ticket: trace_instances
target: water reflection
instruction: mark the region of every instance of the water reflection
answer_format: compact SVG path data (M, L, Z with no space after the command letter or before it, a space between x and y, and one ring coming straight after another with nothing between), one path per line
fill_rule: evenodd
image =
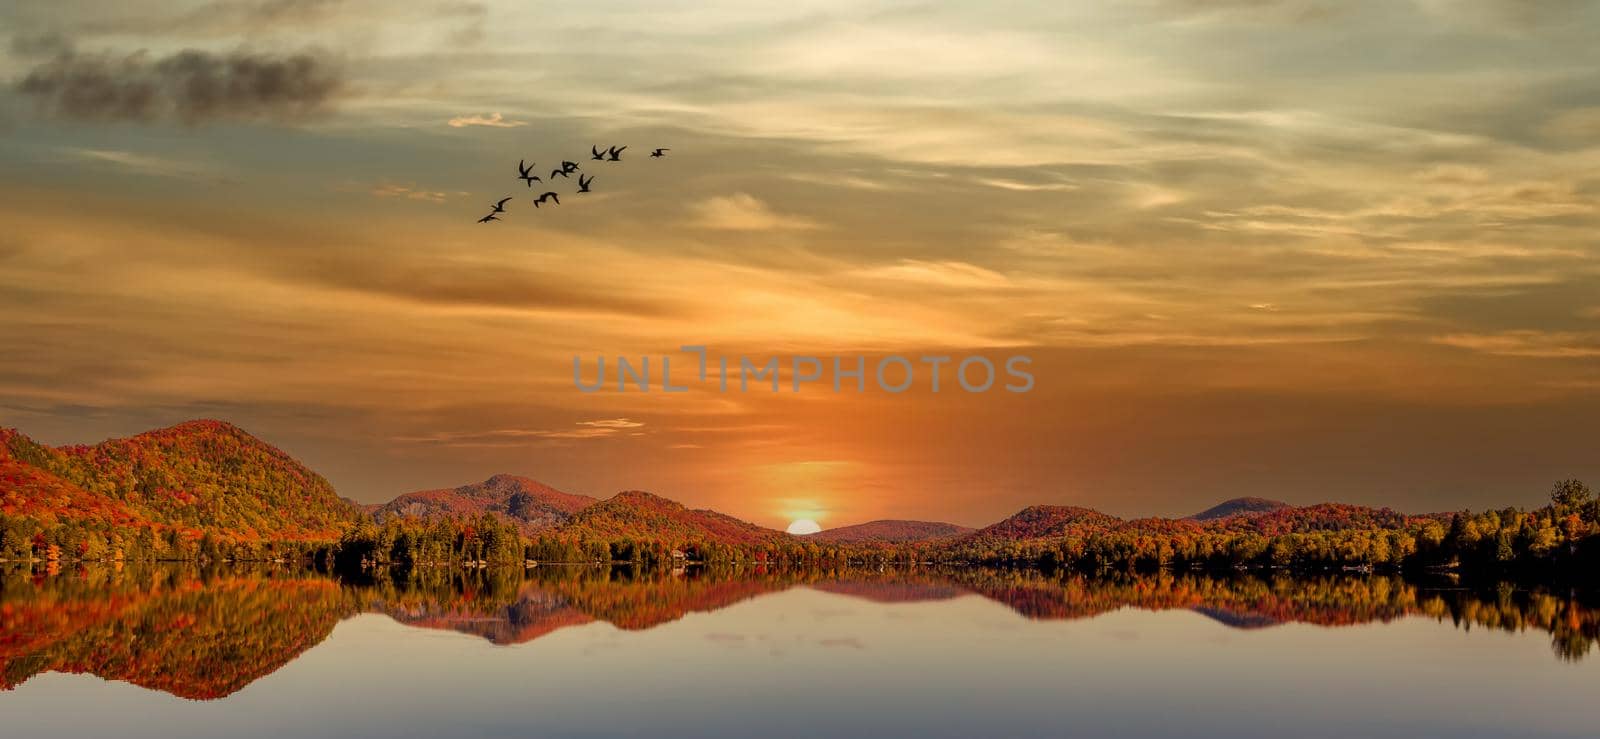
M465 633L498 645L524 644L568 627L601 621L625 630L642 630L799 586L881 604L941 601L976 594L1034 620L1087 619L1124 608L1152 611L1188 610L1237 629L1262 629L1293 622L1336 627L1422 616L1460 628L1547 632L1556 658L1573 661L1587 655L1600 635L1600 606L1574 592L1505 584L1467 586L1447 581L1409 581L1396 576L1334 575L1307 577L1186 573L1090 575L975 569L892 571L820 570L776 571L691 570L640 572L626 568L548 567L529 570L424 570L351 580L283 569L197 569L173 566L122 569L94 568L49 575L15 568L0 575L0 686L10 690L42 672L86 673L192 699L222 698L279 669L326 638L340 621L363 613L379 613L407 626Z

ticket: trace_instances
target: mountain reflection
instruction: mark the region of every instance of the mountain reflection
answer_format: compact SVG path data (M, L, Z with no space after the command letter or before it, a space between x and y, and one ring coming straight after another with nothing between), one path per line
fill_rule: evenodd
M641 630L791 588L804 587L879 603L931 602L971 596L987 597L1034 621L1084 619L1119 609L1188 610L1233 628L1256 629L1294 622L1334 627L1420 616L1459 627L1548 632L1556 657L1571 661L1585 656L1600 637L1600 607L1574 593L1504 584L1467 588L1448 581L1414 582L1395 576L1347 575L1305 576L1183 573L1087 575L980 569L889 571L863 570L715 570L637 571L627 568L546 567L529 570L423 570L352 580L284 569L222 568L169 567L94 568L49 575L18 568L0 574L0 687L10 689L43 672L86 673L192 699L222 698L277 670L326 638L343 618L377 612L411 627L456 631L503 645L526 643L563 628L601 621L626 630Z

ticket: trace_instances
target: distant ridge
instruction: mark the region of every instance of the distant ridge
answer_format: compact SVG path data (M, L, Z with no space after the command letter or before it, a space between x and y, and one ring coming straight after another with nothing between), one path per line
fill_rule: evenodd
M426 490L403 494L387 503L369 507L379 521L392 516L408 516L422 518L447 517L474 517L487 512L499 515L515 523L525 536L566 524L574 514L598 501L592 497L564 492L527 477L507 474L497 474L482 482L445 489Z
M226 422L201 420L91 445L49 447L12 430L0 429L0 560L278 559L317 556L358 565L449 560L578 562L671 560L797 562L857 556L874 559L912 556L933 561L1104 565L1151 564L1256 565L1289 561L1307 566L1396 564L1400 560L1461 566L1504 561L1446 537L1455 514L1410 515L1385 508L1336 503L1296 506L1258 498L1236 498L1187 518L1121 518L1085 507L1035 504L980 530L927 521L881 520L800 537L641 491L626 491L604 500L566 493L525 477L498 474L480 483L411 493L377 506L358 506L338 496L327 481L284 452ZM1562 502L1507 519L1487 513L1469 521L1500 532L1534 531L1559 542L1575 519L1581 528L1596 507ZM1545 561L1577 550L1527 547L1516 556ZM1582 488L1567 496L1583 504L1591 495ZM1271 539L1304 534L1280 547ZM473 519L488 514L501 519L495 524Z
M1294 507L1290 504L1285 502L1257 497L1239 497L1224 501L1212 507L1188 517L1190 520L1203 521L1210 521L1236 515L1242 515L1269 512Z
M803 537L809 541L852 544L881 543L891 544L932 541L950 538L971 532L971 528L948 523L906 520L876 520L865 523L828 529Z

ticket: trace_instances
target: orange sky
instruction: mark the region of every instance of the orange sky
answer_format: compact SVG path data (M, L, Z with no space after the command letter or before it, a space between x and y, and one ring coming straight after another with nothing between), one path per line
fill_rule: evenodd
M86 2L36 4L0 11L10 37L0 74L0 421L54 443L87 442L196 417L223 417L286 448L360 501L518 472L588 495L639 487L774 526L805 516L829 526L889 516L985 524L1032 502L1074 503L1125 515L1190 513L1231 495L1386 504L1412 511L1534 503L1557 477L1600 477L1592 425L1600 406L1599 99L1591 6L1482 1L1217 3L1153 0L1097 9L1021 3L1011 12L853 2L544 8L518 3L375 3L364 0L136 2L118 15ZM577 393L571 356L675 356L684 344L706 344L716 356L1032 356L1033 392L834 393L825 381L800 392ZM596 177L595 191L534 212L514 175L520 157L547 168L574 158ZM589 162L589 145L630 144L622 163ZM472 222L504 195L516 196L503 223Z

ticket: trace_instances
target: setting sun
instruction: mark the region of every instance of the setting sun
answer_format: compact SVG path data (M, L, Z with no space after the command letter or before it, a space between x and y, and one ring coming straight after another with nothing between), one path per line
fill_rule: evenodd
M818 533L822 530L819 524L813 520L809 519L799 519L790 523L786 529L787 533L797 535L806 535Z

